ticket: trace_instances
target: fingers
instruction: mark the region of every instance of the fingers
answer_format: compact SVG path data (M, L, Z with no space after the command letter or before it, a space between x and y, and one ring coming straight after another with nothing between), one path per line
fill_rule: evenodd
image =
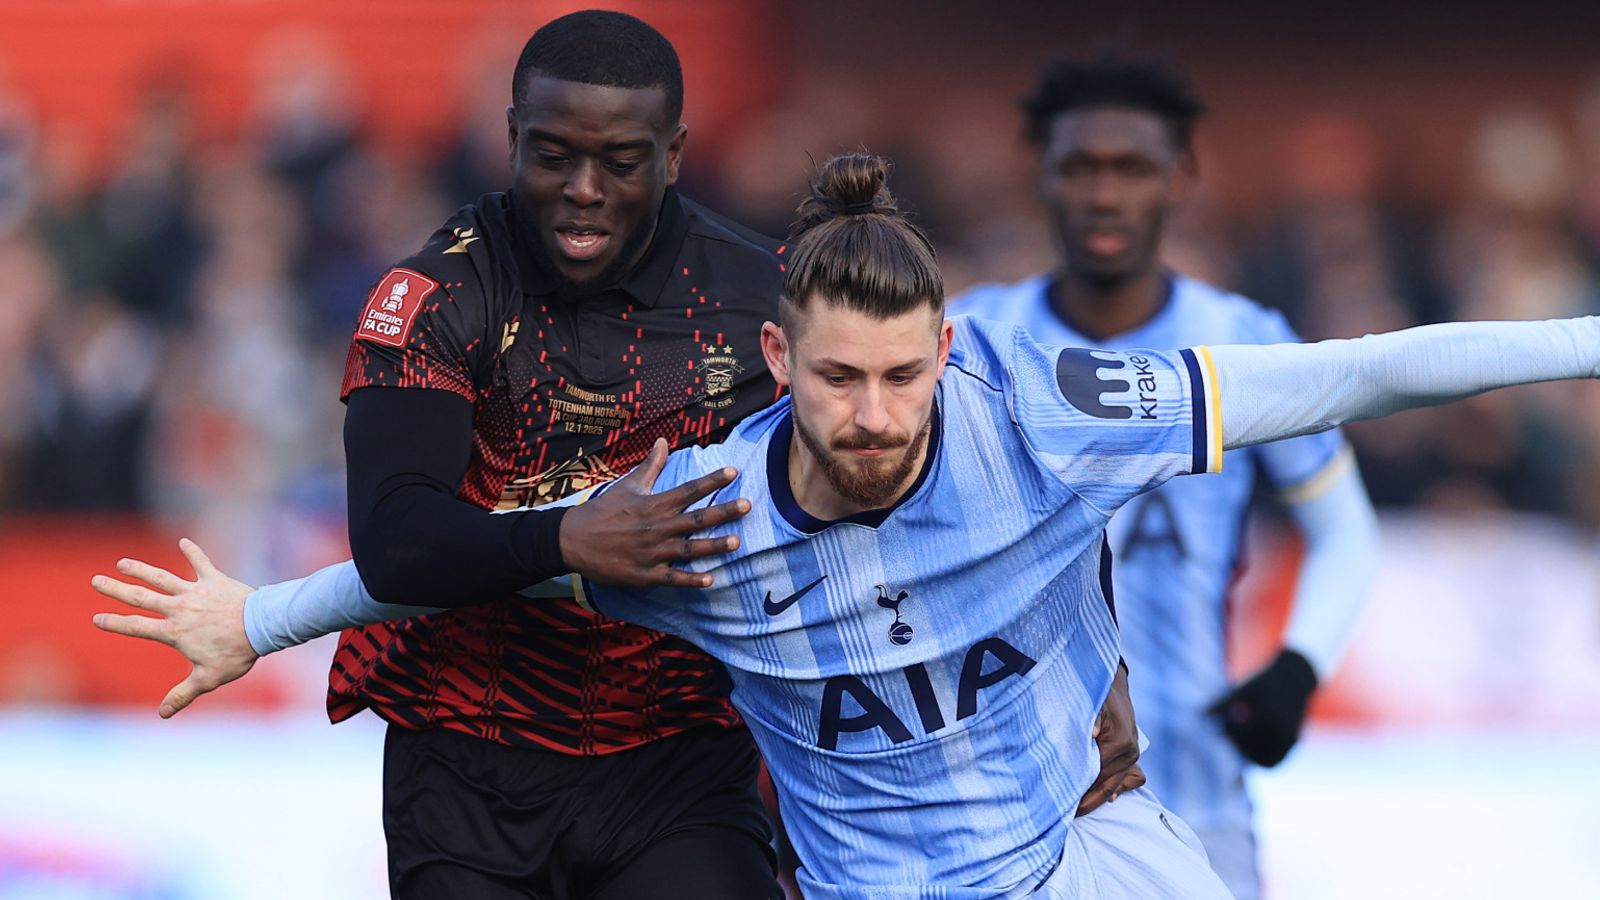
M1137 742L1121 742L1111 745L1102 743L1100 747L1102 760L1102 771L1113 772L1124 770L1136 764L1140 757Z
M212 687L204 685L197 667L181 682L169 691L162 701L158 710L160 717L164 719L169 718L181 711L203 694L210 691Z
M117 569L121 573L138 579L159 590L172 595L185 587L189 586L193 583L181 579L164 569L151 565L139 560L125 558L117 562Z
M647 585L692 589L702 589L710 587L713 582L712 576L704 573L697 573L662 565L650 571L646 576Z
M690 539L683 541L683 552L674 558L685 560L695 559L726 554L737 549L739 545L739 538L735 536L726 536L716 538Z
M1108 801L1111 796L1111 791L1098 781L1082 796L1076 812L1076 816L1082 816L1092 812Z
M663 535L684 535L709 529L737 520L749 512L751 506L747 500L741 498L716 505L679 514L660 530Z
M92 620L94 625L104 631L127 636L160 642L169 646L175 646L174 639L164 626L164 620L141 616L101 613L95 615Z
M731 467L726 467L690 481L661 495L662 500L676 510L681 511L700 500L731 484L737 476L737 470Z
M1143 786L1147 783L1147 778L1141 767L1136 765L1123 775L1112 799Z
M157 593L141 586L131 584L97 574L91 580L91 587L101 594L133 607L167 615L171 607L171 597Z
M187 538L182 538L178 545L180 550L188 561L199 578L208 578L219 574L219 572L204 551L194 542Z
M737 520L747 514L751 509L750 501L741 498L698 510L690 514L690 518L694 520L694 530L701 530L718 526Z
M643 494L652 494L655 482L664 468L668 453L666 440L658 437L642 462L634 469L625 475L618 485L634 493Z
M1124 767L1103 767L1100 775L1080 800L1076 815L1080 816L1088 814L1107 802L1113 802L1123 794L1143 786L1147 779L1140 766L1134 764Z

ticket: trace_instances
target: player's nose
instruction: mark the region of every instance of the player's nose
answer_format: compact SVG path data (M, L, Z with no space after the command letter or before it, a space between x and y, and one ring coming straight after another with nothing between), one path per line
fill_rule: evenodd
M1120 180L1114 172L1098 171L1091 175L1086 187L1079 196L1086 202L1089 209L1101 211L1115 209L1121 205L1123 192Z
M563 188L563 197L575 205L582 207L594 206L602 202L604 198L597 164L592 161L583 161L572 167Z
M853 422L860 431L872 433L881 433L887 431L890 422L885 401L885 392L875 385L866 385L858 396Z

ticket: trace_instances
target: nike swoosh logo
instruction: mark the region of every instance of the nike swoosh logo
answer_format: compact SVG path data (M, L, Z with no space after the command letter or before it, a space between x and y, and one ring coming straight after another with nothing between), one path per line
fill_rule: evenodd
M776 602L772 601L772 593L768 591L763 603L764 611L770 616L776 616L781 614L807 593L819 585L828 576L824 574L809 584L781 600Z

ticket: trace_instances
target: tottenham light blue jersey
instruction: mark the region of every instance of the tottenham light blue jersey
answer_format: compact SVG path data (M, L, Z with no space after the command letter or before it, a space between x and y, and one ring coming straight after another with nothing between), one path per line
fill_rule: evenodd
M1228 452L1219 477L1181 480L1129 502L1113 520L1109 530L1116 563L1114 580L1124 652L1130 666L1130 689L1139 725L1151 742L1141 761L1151 787L1168 807L1202 831L1215 823L1238 822L1248 829L1249 803L1243 784L1244 761L1205 709L1227 691L1226 652L1227 595L1235 576L1246 514L1257 475L1288 496L1314 485L1342 459L1344 441L1337 430ZM1173 275L1167 302L1157 315L1134 330L1102 340L1089 339L1061 318L1049 305L1047 276L1011 284L979 286L952 301L951 310L1026 328L1035 339L1048 344L1121 348L1298 342L1297 336L1278 313L1194 279Z
M1032 892L1060 862L1076 806L1100 767L1090 734L1120 653L1107 582L1104 527L1127 500L1179 474L1216 469L1222 455L1206 351L1104 352L1043 347L1018 329L958 317L948 369L939 383L927 465L897 507L829 523L811 518L794 501L787 475L793 420L787 399L742 423L723 444L673 453L657 488L682 483L721 466L736 466L739 478L706 504L743 496L755 504L751 514L714 532L740 536L738 554L690 565L716 578L710 590L624 591L586 584L584 600L603 613L685 637L724 663L732 679L732 697L755 736L777 786L782 814L802 863L806 897L1011 897Z

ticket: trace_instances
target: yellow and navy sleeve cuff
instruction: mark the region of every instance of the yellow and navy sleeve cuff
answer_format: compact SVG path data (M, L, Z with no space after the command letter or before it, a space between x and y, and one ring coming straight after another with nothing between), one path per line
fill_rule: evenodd
M1215 363L1208 348L1201 346L1179 351L1190 378L1192 402L1192 473L1216 473L1222 470L1223 453L1220 397Z

